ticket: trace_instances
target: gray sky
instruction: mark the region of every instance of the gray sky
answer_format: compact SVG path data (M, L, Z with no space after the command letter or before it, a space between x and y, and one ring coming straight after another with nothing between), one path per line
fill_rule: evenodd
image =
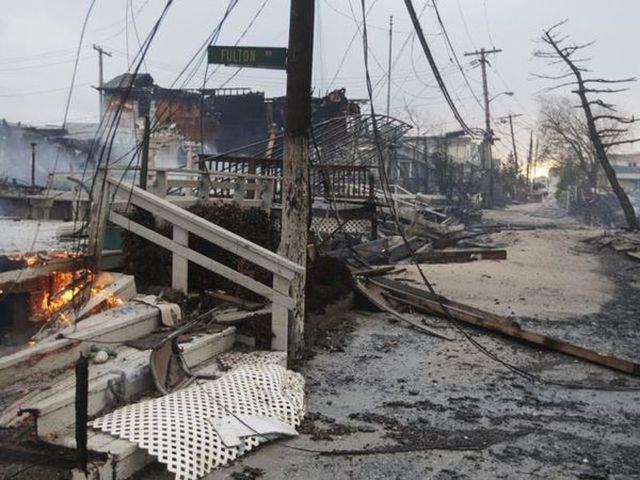
M532 79L530 73L554 72L531 54L542 29L568 17L564 30L578 42L597 41L590 51L593 74L612 78L634 76L640 72L640 57L637 53L637 33L640 3L634 0L438 0L441 16L476 94L481 94L480 73L462 53L482 47L504 49L495 57L488 76L492 95L507 90L515 92L515 97L499 96L491 105L495 118L512 112L525 114L515 122L521 150L527 142L529 128L535 124L536 103L534 95L550 83ZM0 118L34 124L61 124L80 31L90 0L0 0L3 12L0 21ZM416 113L423 127L435 132L458 129L437 88L417 40L405 42L412 28L403 0L365 0L371 11L368 15L371 75L376 88L375 106L380 113L385 109L385 77L389 14L394 16L394 56L399 55L393 70L391 114L407 121L406 105ZM96 42L114 54L105 60L105 76L107 80L127 69L127 53L132 59L138 48L135 28L126 4L131 3L138 34L144 40L162 8L165 0L97 0L86 30L69 117L70 121L96 121L99 98L91 86L97 84L97 53L90 48ZM351 7L359 20L361 16L359 0L316 0L316 45L314 65L314 88L323 94L329 88L345 87L350 98L366 98L361 37L357 35L339 72L337 68L356 30ZM159 85L168 86L221 18L228 0L175 0L147 56L147 68ZM445 80L463 116L471 126L482 126L483 114L448 53L430 1L414 0L415 9L422 12L421 22ZM266 7L240 45L287 46L289 0L268 0ZM248 86L272 96L285 94L285 72L245 69L226 86ZM234 44L264 0L240 0L224 26L218 44ZM640 113L640 85L632 83L631 90L614 98L626 113ZM209 80L208 87L221 86L236 70L224 66ZM203 68L188 86L202 86ZM507 131L503 124L495 128L505 142ZM505 143L497 146L498 155L505 155L509 148Z

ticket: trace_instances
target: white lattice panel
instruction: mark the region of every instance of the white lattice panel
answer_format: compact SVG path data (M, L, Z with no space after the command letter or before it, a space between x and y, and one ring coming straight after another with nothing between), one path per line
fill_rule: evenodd
M220 354L217 358L219 365L225 370L230 370L237 367L245 365L252 365L277 364L283 360L286 362L286 356L284 352L268 351L256 351L246 352L228 351Z
M258 435L244 438L242 446L227 448L210 423L210 419L226 417L230 415L260 415L279 420L295 427L299 425L304 414L304 380L301 375L273 364L240 365L216 381L201 381L197 384L160 398L127 406L91 422L92 427L133 442L167 465L167 469L175 474L176 480L194 480L207 474L214 468L225 465L267 439Z

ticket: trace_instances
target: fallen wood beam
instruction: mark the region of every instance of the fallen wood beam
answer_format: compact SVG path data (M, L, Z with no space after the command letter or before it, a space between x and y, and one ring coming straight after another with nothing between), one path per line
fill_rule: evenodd
M505 317L462 304L450 301L442 297L437 299L429 298L429 293L420 299L415 293L407 295L396 293L398 289L394 292L387 295L392 299L426 313L447 317L471 325L484 328L534 345L553 350L602 366L640 377L640 364L601 353L541 334L523 329L519 324ZM413 287L400 285L404 288L418 290Z
M265 307L265 303L255 302L249 301L223 292L207 290L205 291L206 295L220 301L240 308L247 311L254 311L259 310Z
M77 270L86 266L86 259L78 257L61 258L53 259L44 264L26 268L8 271L0 273L0 286L5 289L12 288L16 285L37 278L50 275L54 272L64 272Z
M389 259L391 263L396 262L403 259L407 257L412 253L428 244L429 242L426 238L416 237L408 238L406 243L403 241L399 244L389 248Z
M383 296L381 288L369 282L365 285L363 281L359 279L354 279L358 291L373 304L380 309L390 314L397 319L410 325L426 334L447 340L452 340L450 337L428 328L420 323L410 319L396 311Z
M390 272L394 271L396 267L393 264L388 266L383 266L375 268L357 269L353 269L352 272L353 275L368 277L375 276L383 275Z
M636 251L637 252L632 252L628 251L630 252L626 252L626 255L632 259L640 261L640 252Z
M503 249L479 249L462 249L440 250L431 250L416 253L416 260L420 263L462 263L479 260L503 260L507 259L507 251Z

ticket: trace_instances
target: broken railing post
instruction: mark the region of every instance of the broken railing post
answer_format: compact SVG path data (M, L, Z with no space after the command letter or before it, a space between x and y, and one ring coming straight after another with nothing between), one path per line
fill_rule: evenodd
M89 214L89 223L88 244L87 253L90 260L96 270L100 268L100 264L105 231L110 208L109 201L109 190L106 170L101 168L96 171L94 185L92 192L91 204Z
M157 196L161 198L165 198L167 193L167 171L163 170L156 170L156 176L155 183L153 189L153 193Z
M88 411L88 358L81 354L75 365L76 388L75 395L75 430L77 461L77 468L86 473L87 469L88 456L87 449L87 433Z
M205 160L201 159L199 162L198 170L200 171L199 178L198 193L198 197L200 201L208 201L212 187L211 179L209 175Z
M179 255L175 252L172 252L172 288L181 291L186 294L188 291L188 259ZM188 247L188 240L189 234L187 230L176 225L173 225L173 241L182 246Z
M271 350L287 352L288 348L288 335L289 313L287 307L276 301L272 302L272 320L271 325L272 333ZM278 292L286 296L289 296L290 283L287 279L278 275L273 275L273 289Z
M371 227L370 240L377 240L377 229L378 231L377 216L376 200L375 191L375 178L371 173L368 178L369 187L369 205L371 218Z

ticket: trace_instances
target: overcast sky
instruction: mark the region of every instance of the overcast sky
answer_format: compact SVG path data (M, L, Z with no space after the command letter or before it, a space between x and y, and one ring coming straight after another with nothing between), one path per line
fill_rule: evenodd
M535 123L536 105L535 94L550 83L531 78L530 72L553 73L553 69L531 55L542 30L567 17L569 23L562 29L580 43L597 40L590 51L592 71L599 77L627 77L639 74L638 36L639 0L438 0L441 17L476 95L481 95L480 69L472 67L463 52L494 47L504 50L494 57L489 76L491 95L513 90L514 97L500 95L490 104L495 118L511 113L524 114L515 121L520 149L527 141L528 131ZM34 124L61 124L81 28L91 0L0 0L0 118ZM383 114L385 108L388 29L389 15L394 17L394 58L398 58L392 71L391 114L409 122L407 106L420 118L420 124L435 133L458 129L437 88L418 41L409 37L412 27L403 0L367 0L371 75L376 88L375 107ZM81 49L76 83L69 114L70 121L97 121L98 95L92 88L98 81L97 54L91 47L95 42L113 54L105 60L105 80L127 70L127 58L133 59L138 48L137 36L144 41L166 0L96 0ZM359 0L317 0L314 70L314 87L317 93L344 86L350 98L366 98L361 35L348 47L358 29L351 10L361 20ZM146 68L160 86L169 86L224 14L229 0L175 0L148 54ZM450 57L430 0L414 0L415 9L421 13L421 22L445 80L468 125L482 127L483 113ZM287 46L289 0L266 0L266 6L240 45ZM244 69L226 86L250 87L271 96L285 95L285 73L278 71ZM265 0L240 0L223 27L218 44L234 44ZM614 99L628 113L640 113L640 84L632 84L630 91ZM206 85L211 88L221 86L237 70L222 66ZM202 68L188 86L201 87L204 73ZM506 125L496 125L497 133L506 141ZM507 152L505 143L497 146L499 154Z

